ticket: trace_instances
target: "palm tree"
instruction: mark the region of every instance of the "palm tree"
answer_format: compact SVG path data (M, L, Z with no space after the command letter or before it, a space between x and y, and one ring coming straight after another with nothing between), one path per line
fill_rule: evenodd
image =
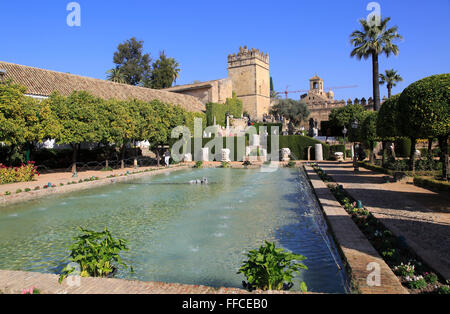
M391 98L391 94L392 88L396 86L398 82L402 82L403 78L393 69L389 70L385 70L385 74L380 74L380 84L382 85L386 84L388 91L388 98Z
M357 30L352 33L350 41L354 48L351 53L351 57L355 56L359 59L367 59L372 56L373 76L373 89L374 107L375 111L378 111L380 107L379 73L379 63L378 59L380 54L384 53L388 58L391 54L398 55L399 51L398 46L393 42L396 40L402 39L402 36L397 33L398 29L397 26L387 29L387 25L391 18L388 17L380 22L378 26L376 23L368 23L366 19L361 19L360 23L362 27L362 31Z
M106 73L108 73L107 76L107 80L118 83L126 84L126 78L124 74L121 70L120 68L114 68L112 69L107 71Z

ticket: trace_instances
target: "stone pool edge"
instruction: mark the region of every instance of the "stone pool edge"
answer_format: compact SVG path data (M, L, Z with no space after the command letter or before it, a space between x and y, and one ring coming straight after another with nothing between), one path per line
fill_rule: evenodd
M332 235L347 269L348 276L354 286L353 289L362 294L410 294L401 284L396 276L364 235L359 229L345 210L334 197L329 189L312 168L305 164L304 167L310 183L319 202ZM375 263L379 265L381 278L381 286L369 286L366 279L371 275L373 269L367 270L370 263Z
M49 196L90 189L90 188L103 186L118 182L134 180L141 177L148 176L152 176L190 168L190 165L182 165L178 166L174 166L167 168L159 169L143 172L110 178L102 178L98 180L69 185L60 186L53 188L44 189L36 191L24 192L7 196L4 195L0 196L0 211L6 206L10 205L42 198Z
M150 282L131 280L108 278L86 278L76 277L80 279L79 284L69 284L67 279L60 285L58 281L59 276L54 274L46 274L31 272L18 271L0 270L0 293L11 294L19 294L25 289L33 287L39 290L41 294L304 294L300 292L272 291L261 291L249 292L246 290L235 288L216 288L199 285L190 285L174 283Z

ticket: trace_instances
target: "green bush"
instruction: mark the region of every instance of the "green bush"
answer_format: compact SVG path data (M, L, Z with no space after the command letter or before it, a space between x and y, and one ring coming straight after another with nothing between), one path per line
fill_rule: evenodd
M39 174L36 166L35 168L34 162L31 162L27 165L24 164L20 167L6 167L0 163L0 184L4 184L20 182L24 182L33 181L34 177Z
M430 189L441 191L450 191L450 182L446 181L439 181L431 178L421 177L415 177L414 180L414 185L425 188Z
M226 113L228 113L236 118L240 118L243 113L243 104L241 100L237 98L235 93L233 93L233 98L228 98L225 104L211 103L206 104L206 115L207 125L210 126L214 124L214 116L216 119L216 123L225 127L226 123Z
M330 146L330 155L333 156L336 152L340 152L344 153L345 151L345 146L343 145L334 145Z
M133 272L133 268L123 262L119 254L122 251L127 251L128 249L126 240L120 239L115 239L105 226L104 232L97 232L78 227L82 234L72 240L77 241L68 248L71 250L71 262L78 264L80 267L80 277L105 277L116 271L116 265L121 265L125 268ZM68 266L63 269L58 282L61 283L69 275L75 271L74 267Z
M322 144L323 150L323 156L324 160L328 160L330 157L330 146L312 138L299 135L291 135L287 136L280 136L279 148L289 148L291 151L292 159L299 160L308 160L308 147L312 145L311 152L311 159L314 160L315 158L315 150L314 148L315 144Z
M295 274L299 272L303 269L307 271L308 267L300 262L306 259L304 256L286 251L280 248L276 248L274 243L267 242L257 250L248 251L248 260L244 262L237 274L244 274L248 281L244 286L251 290L256 288L263 290L289 290L293 285L292 280ZM302 291L307 292L306 284L302 281L301 286Z
M408 138L398 138L395 142L395 152L397 157L401 157L405 158L406 157L410 157L411 149L411 140Z

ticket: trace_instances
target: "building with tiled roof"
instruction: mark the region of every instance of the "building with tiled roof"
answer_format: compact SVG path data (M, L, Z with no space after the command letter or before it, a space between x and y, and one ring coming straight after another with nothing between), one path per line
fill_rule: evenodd
M196 97L165 91L146 88L123 84L65 73L42 69L0 61L0 80L10 80L15 83L26 86L26 95L37 98L47 98L52 92L56 91L63 95L67 96L76 91L86 91L98 97L105 99L114 99L123 100L136 99L144 101L151 101L156 99L168 104L179 105L188 111L197 112L201 112L206 110L205 105Z

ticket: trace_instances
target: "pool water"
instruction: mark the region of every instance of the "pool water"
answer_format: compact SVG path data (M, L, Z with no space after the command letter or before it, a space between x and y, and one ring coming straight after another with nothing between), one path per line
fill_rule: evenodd
M293 290L299 290L300 281L305 281L310 291L329 293L344 293L348 291L347 281L343 270L337 269L342 263L331 239L319 207L303 171L291 169L281 169L272 173L264 173L257 170L219 169L189 169L161 175L147 177L124 183L118 183L89 190L56 196L0 208L0 269L32 271L47 273L58 273L69 262L67 247L78 233L77 226L101 231L106 225L114 236L128 239L130 251L122 253L123 259L134 267L133 275L121 269L116 276L120 278L214 286L241 287L245 277L237 272L248 251L257 248L267 240L276 242L279 246L307 257L304 263L310 268L296 277ZM206 185L184 184L206 176L210 184Z

